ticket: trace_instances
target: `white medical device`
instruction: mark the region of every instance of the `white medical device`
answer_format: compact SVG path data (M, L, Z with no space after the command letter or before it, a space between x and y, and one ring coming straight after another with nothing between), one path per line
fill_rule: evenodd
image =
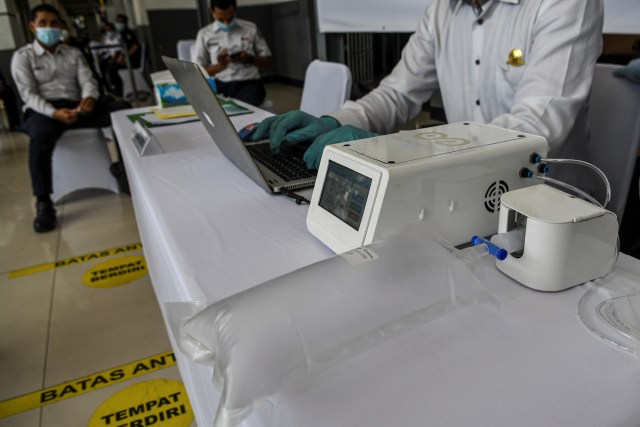
M501 195L507 191L533 185L533 180L519 177L519 170L524 167L534 168L528 159L534 151L545 157L548 149L546 140L538 136L470 122L463 122L327 146L323 154L307 218L308 230L338 254L390 236L409 223L429 224L429 228L438 232L432 238L443 238L453 245L468 243L472 235L486 236L497 233Z
M496 262L497 268L509 276L528 287L543 291L559 291L605 275L609 270L615 260L618 226L616 215L611 212L561 191L546 185L536 185L502 194L498 233L505 233L518 228L524 233L524 243L523 250L509 255L505 260Z

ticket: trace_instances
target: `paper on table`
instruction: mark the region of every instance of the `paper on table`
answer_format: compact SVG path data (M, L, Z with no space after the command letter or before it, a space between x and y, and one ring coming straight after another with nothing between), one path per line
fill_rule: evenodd
M141 115L140 118L151 125L157 126L186 123L199 120L198 115L181 117L170 118L166 119L160 118L154 113L146 113L148 114Z
M151 108L151 110L158 118L163 119L171 119L187 117L192 117L196 116L196 113L191 105L184 105L180 106L158 109L160 108Z

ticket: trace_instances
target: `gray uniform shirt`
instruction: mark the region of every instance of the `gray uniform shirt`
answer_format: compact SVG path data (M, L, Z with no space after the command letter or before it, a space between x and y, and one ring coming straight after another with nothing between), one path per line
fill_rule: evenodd
M53 53L49 52L35 41L19 49L13 54L11 62L11 73L25 107L47 116L52 117L56 109L49 101L66 99L67 100L79 101L88 97L99 98L98 86L80 50L70 46L59 44Z
M237 25L229 31L223 31L214 22L202 28L198 33L196 39L194 62L206 67L217 64L217 57L219 52L225 48L228 52L244 51L255 57L267 57L272 55L264 38L254 23L237 18ZM213 76L223 82L260 79L258 67L252 64L230 63L225 69Z

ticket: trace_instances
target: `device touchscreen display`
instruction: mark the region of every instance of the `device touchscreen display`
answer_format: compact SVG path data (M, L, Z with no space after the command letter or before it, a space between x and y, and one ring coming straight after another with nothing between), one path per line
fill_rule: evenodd
M359 230L364 210L371 186L372 179L354 171L340 164L333 161L329 161L325 180L320 198L319 205L357 231Z

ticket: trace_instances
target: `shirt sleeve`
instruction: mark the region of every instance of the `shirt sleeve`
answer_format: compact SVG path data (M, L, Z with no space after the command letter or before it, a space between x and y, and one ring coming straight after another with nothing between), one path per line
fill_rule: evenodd
M206 41L204 35L204 29L201 29L197 34L195 46L195 58L192 58L194 62L204 67L210 66L210 56L206 46Z
M272 55L267 43L265 39L261 33L259 29L256 29L255 39L254 43L255 49L255 56L262 57L269 57Z
M99 94L98 85L92 74L91 70L81 52L77 49L73 48L74 54L76 56L78 81L81 91L82 99L90 97L98 100Z
M29 52L26 50L18 50L13 54L11 62L11 73L21 98L25 105L25 108L29 108L48 117L53 117L56 108L40 95L37 82L33 74Z
M343 125L351 125L362 129L380 133L389 133L395 131L420 112L423 104L430 98L433 92L438 86L435 62L435 45L433 33L433 9L430 5L425 12L416 32L412 35L402 53L401 60L395 67L390 75L383 79L379 86L370 93L356 102L348 101L342 109L328 115L335 118Z
M540 135L546 138L552 150L557 150L571 132L577 117L587 101L590 91L596 61L602 48L603 5L601 0L548 0L542 5L532 31L533 45L526 58L527 68L516 91L513 105L509 113L500 115L494 118L490 124L502 127Z

